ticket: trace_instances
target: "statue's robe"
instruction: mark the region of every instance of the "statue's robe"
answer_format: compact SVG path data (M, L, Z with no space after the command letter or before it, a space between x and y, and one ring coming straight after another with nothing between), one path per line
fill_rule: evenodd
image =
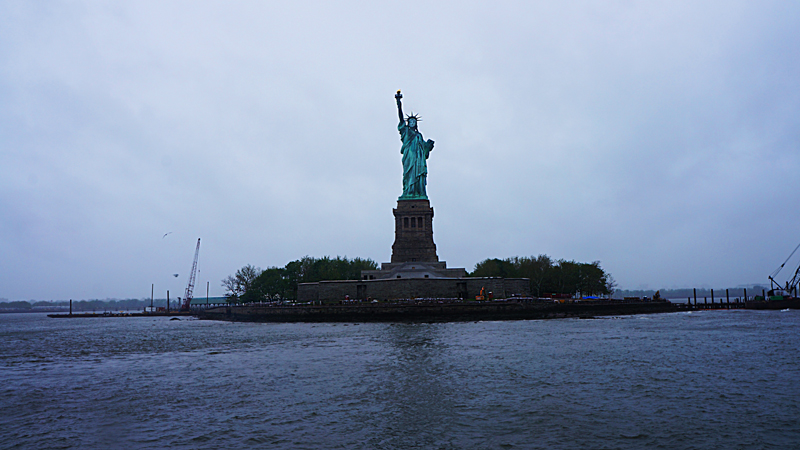
M432 148L432 144L424 140L421 133L409 127L405 121L401 121L397 127L401 136L402 145L401 149L403 168L403 193L400 199L427 199L426 190L427 165L426 161Z

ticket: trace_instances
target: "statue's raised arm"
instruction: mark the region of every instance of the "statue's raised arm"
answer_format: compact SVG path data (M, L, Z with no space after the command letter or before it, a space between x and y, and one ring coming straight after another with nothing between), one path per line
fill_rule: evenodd
M400 122L404 122L404 120L402 108L402 103L401 101L402 97L401 90L398 90L395 96L398 110L399 118Z

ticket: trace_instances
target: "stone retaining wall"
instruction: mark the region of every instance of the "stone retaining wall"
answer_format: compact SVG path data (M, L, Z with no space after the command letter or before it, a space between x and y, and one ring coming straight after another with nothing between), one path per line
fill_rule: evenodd
M495 299L503 299L513 297L530 297L529 280L524 278L517 279L507 278L398 278L400 279L346 280L324 281L316 283L302 283L298 285L298 301L302 303L313 302L337 302L348 297L354 300L364 300L369 299L388 300L422 298L450 298L473 299L480 293L482 287L488 295L490 291Z
M487 302L411 302L396 304L364 304L313 306L308 305L292 306L241 305L215 308L199 312L198 317L202 319L241 321L286 322L375 322L398 321L455 321L541 319L575 317L589 318L599 316L659 313L679 311L677 305L667 302L633 302L611 301L584 303L565 303L513 301Z

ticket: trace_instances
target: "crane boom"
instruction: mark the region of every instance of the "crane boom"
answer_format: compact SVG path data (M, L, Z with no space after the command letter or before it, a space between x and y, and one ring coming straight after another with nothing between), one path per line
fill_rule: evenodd
M800 243L798 245L780 267L777 269L768 277L771 284L769 296L779 295L780 291L784 291L786 295L793 296L797 296L797 289L800 282L800 264L796 269L791 279L786 282L785 286L781 286L774 278L797 251L800 247Z
M200 243L201 238L198 238L197 244L192 267L190 274L189 279L185 293L184 301L182 305L181 310L189 310L193 296L193 291L195 282L197 265L199 253Z

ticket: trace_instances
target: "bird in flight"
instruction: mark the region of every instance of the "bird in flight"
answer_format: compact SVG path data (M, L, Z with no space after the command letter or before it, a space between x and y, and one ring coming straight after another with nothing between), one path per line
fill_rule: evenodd
M173 276L177 278L179 275L180 274L173 274Z
M172 232L167 232L169 233L165 233L162 237L162 239L166 237L168 235L174 233Z

